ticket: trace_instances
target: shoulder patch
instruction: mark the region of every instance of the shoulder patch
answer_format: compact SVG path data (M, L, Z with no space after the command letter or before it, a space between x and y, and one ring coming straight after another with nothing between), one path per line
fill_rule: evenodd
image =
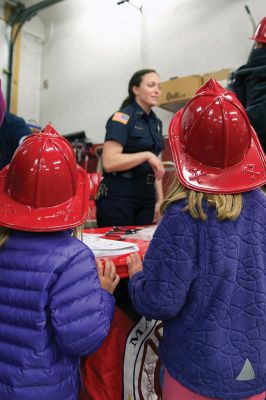
M118 112L114 113L114 114L112 118L113 121L116 121L126 125L128 122L130 118L130 116L129 115L122 112Z

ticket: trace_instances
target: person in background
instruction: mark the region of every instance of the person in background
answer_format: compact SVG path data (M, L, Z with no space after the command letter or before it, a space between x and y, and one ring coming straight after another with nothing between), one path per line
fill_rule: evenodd
M31 131L24 119L6 111L3 120L2 124L0 128L0 169L9 164L17 147L21 144L25 137L31 134Z
M160 77L154 69L144 69L134 73L129 82L128 91L128 96L122 104L120 110L114 113L109 119L106 126L106 133L102 156L103 171L103 180L99 188L96 204L97 208L97 223L99 227L109 226L146 225L158 221L159 209L163 199L162 180L164 169L163 165L158 156L165 146L162 134L162 124L151 108L157 105L161 91L160 86Z
M230 90L234 91L245 108L250 121L258 136L265 153L266 151L266 17L264 17L259 24L252 38L255 42L254 48L252 50L247 63L239 68L232 74L228 87Z
M87 173L76 163L74 151L68 141L59 135L50 124L42 131L28 136L18 148L10 164L0 172L0 312L0 339L1 343L0 362L0 400L77 400L79 387L79 357L95 351L108 333L114 310L115 300L112 294L119 280L114 264L107 260L104 265L98 261L96 266L94 255L88 247L75 237L78 228L87 219L88 205L88 186Z
M169 139L177 171L162 206L163 215L144 258L143 265L137 253L127 258L130 279L129 292L136 309L147 318L163 320L163 337L159 346L159 352L164 368L163 400L239 399L260 400L265 398L266 384L265 344L266 340L266 197L260 187L266 183L266 168L264 152L241 104L233 93L224 89L214 80L210 80L201 88L182 110L178 111L171 121L169 129Z
M6 103L2 92L1 85L1 78L0 81L0 127L1 127L3 120L6 108Z

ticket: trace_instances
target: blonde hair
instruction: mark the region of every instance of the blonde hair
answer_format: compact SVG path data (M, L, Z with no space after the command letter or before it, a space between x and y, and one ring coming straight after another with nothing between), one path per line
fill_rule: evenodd
M81 226L75 227L73 229L73 235L74 237L79 239L79 240L83 241L83 233L84 225L79 225Z
M4 227L0 227L0 248L4 247L4 246L8 240L10 236L10 231L9 229Z
M188 211L194 219L207 220L207 215L204 211L202 205L202 200L205 199L208 204L216 209L216 216L218 220L226 220L224 219L234 220L238 218L241 212L243 203L242 194L211 194L199 192L185 188L178 180L174 171L170 186L161 206L161 213L164 213L169 205L182 199L187 199L187 205L183 209L183 211Z

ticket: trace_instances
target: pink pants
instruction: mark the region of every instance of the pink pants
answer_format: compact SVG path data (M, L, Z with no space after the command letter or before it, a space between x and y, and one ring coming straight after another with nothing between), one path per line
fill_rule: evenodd
M186 388L177 381L171 377L167 370L165 370L164 377L163 390L162 399L165 400L218 400L213 398L203 396L195 393ZM265 400L266 392L264 392L244 399L242 400Z

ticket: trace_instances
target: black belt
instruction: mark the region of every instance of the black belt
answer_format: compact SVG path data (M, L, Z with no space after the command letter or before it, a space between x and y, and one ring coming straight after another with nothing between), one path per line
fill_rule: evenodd
M139 174L132 171L127 171L123 172L113 172L108 175L120 177L128 179L135 179L140 181L144 181L147 184L154 184L155 180L155 175L153 174Z

